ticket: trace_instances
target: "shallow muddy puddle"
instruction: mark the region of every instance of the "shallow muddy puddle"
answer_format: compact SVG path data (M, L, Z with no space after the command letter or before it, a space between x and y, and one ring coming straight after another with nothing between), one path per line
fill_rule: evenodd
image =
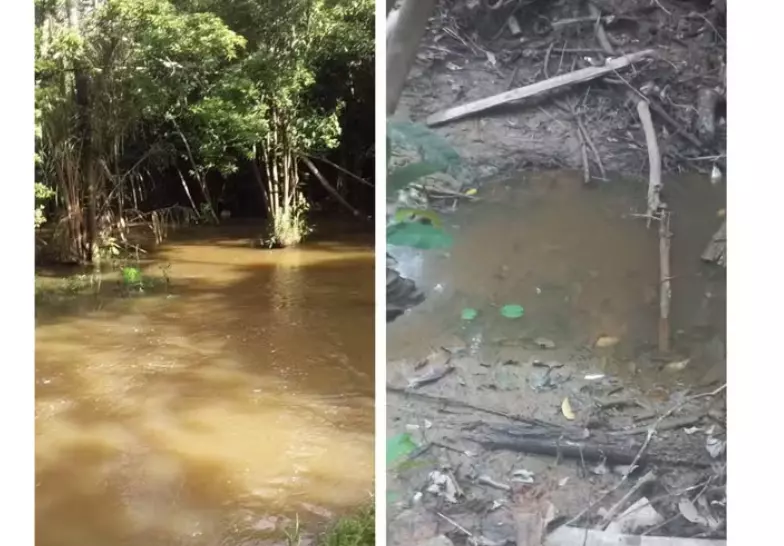
M427 301L388 327L389 358L394 359L424 353L440 345L454 346L457 338L491 354L500 344L529 343L542 336L562 348L577 349L589 347L602 335L619 338L619 346L606 355L610 364L655 348L657 339L659 266L657 227L647 228L644 214L646 185L638 181L620 180L585 189L578 173L558 171L524 176L485 186L480 192L481 201L462 205L453 213L443 214L444 225L454 236L454 246L446 252L393 249L403 275L414 279L427 293ZM691 176L665 182L672 216L673 329L675 349L688 351L692 341L723 335L725 317L724 272L701 263L699 255L720 223L725 201L723 186L712 186L707 177ZM524 317L514 320L501 317L500 308L508 303L524 307ZM478 317L470 323L461 320L461 309L477 309Z
M373 479L373 240L324 240L291 250L255 250L234 234L198 234L171 242L154 255L149 269L153 276L158 263L169 263L170 290L126 298L102 298L69 313L40 307L36 315L36 539L39 546L57 545L244 544L251 539L282 539L282 529L296 516L306 525L317 525L367 502Z

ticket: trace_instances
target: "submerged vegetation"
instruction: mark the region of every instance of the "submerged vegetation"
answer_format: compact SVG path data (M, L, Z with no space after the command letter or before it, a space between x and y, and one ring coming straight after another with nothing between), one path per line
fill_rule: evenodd
M373 69L374 5L371 0L113 0L88 3L72 0L36 0L35 96L36 108L36 229L46 229L46 251L58 262L95 263L106 245L117 244L125 251L134 250L127 233L130 225L146 226L160 243L168 225L192 222L218 223L233 203L252 201L250 214L267 218L275 246L296 245L308 232L306 215L313 193L310 184L344 202L351 193L337 173L335 186L324 183L311 158L361 176L363 167L372 157L373 111ZM243 177L251 181L256 193L240 195L238 186Z

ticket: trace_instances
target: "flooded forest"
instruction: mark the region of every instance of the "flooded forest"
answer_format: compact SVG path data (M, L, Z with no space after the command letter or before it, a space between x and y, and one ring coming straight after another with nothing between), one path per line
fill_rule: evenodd
M375 535L373 503L374 403L373 293L374 113L374 3L369 0L100 0L36 0L35 104L36 122L35 238L36 252L36 545L226 545L373 544Z
M387 115L389 190L387 197L387 515L389 545L599 545L725 546L727 525L726 422L726 19L724 2L705 0L569 0L543 1L405 0L387 3Z

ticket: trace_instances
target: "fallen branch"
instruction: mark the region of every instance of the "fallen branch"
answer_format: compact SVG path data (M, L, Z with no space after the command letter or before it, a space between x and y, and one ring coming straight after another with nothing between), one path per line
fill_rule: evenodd
M700 459L689 459L681 458L667 454L649 453L625 447L619 442L581 441L564 440L560 438L524 437L520 435L479 439L475 437L466 438L480 445L489 450L505 450L515 452L565 458L589 462L603 462L615 466L642 466L652 463L665 464L675 466L709 467L712 461L707 457Z
M701 255L701 260L708 262L715 263L723 267L726 267L726 219L712 237L711 240Z
M366 180L360 177L343 167L337 164L322 157L313 156L312 158L327 164L357 181L370 187L374 187L374 185Z
M362 216L359 210L356 209L345 200L335 188L333 188L320 172L309 158L305 156L300 156L300 158L321 184L336 200L349 210L351 211L354 216L358 217Z
M592 529L562 526L548 536L544 542L544 546L573 546L577 545L588 546L614 546L625 545L646 546L727 546L727 540L721 540L686 538L673 537L625 535Z
M439 112L430 116L426 121L429 126L433 126L455 120L493 108L497 106L527 98L568 86L592 80L624 68L654 54L654 50L644 50L620 57L607 60L603 66L585 68L564 74L526 86Z

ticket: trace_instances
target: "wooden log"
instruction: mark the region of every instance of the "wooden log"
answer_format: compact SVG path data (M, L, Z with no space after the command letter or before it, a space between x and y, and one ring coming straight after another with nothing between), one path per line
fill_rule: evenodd
M505 104L539 95L546 92L589 81L617 71L654 54L654 50L649 49L633 53L620 57L607 60L603 66L593 66L560 75L529 85L442 111L428 117L426 121L427 125L434 126L462 118Z
M435 0L405 0L397 13L397 18L387 36L387 97L386 106L388 115L394 114L407 78L415 59L420 42L425 33L429 19L435 8Z
M558 438L532 437L497 435L488 438L466 437L470 440L475 442L489 450L506 450L516 452L565 458L588 462L599 462L603 461L610 465L628 465L633 463L642 466L652 463L667 464L677 466L684 466L703 467L710 466L712 462L708 457L687 459L672 455L648 451L638 457L639 448L627 448L620 442L602 441L598 439L590 441L569 441Z

